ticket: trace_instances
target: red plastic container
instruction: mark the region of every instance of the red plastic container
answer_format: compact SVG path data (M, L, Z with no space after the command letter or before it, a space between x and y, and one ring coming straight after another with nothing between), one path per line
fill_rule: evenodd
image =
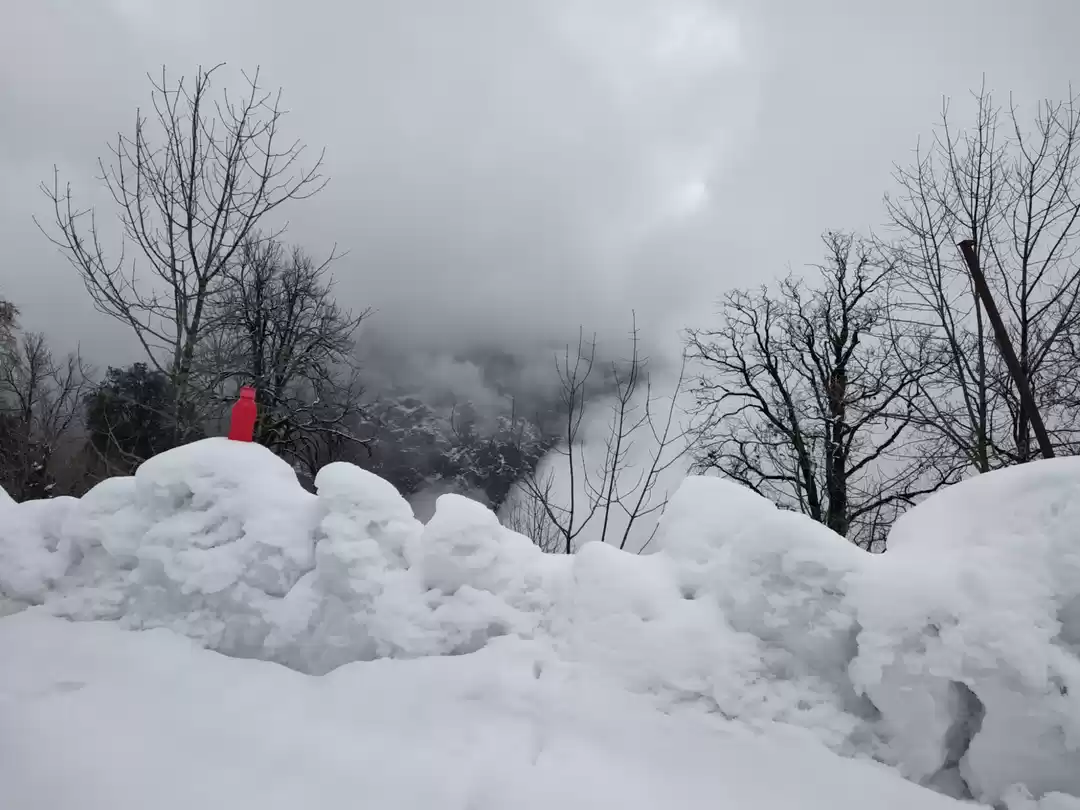
M257 417L256 391L253 387L243 386L240 391L240 397L232 408L230 426L228 436L230 440L249 442L253 440L254 429Z

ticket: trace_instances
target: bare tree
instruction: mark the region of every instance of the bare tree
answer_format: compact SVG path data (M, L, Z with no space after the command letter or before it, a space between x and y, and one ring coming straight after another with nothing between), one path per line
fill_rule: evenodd
M527 537L544 552L551 553L564 552L566 539L550 517L543 498L534 496L530 491L524 491L511 498L502 516L502 522L506 527Z
M602 431L602 450L597 451L596 437L583 436L584 419L606 400L589 384L596 367L596 341L586 342L581 332L575 353L568 345L556 367L561 384L560 403L562 430L555 450L563 459L558 470L543 464L529 472L519 483L519 489L508 513L516 526L527 526L542 547L555 546L567 554L575 551L585 530L594 527L591 538L626 548L635 529L641 522L662 512L669 494L658 490L663 474L688 453L688 429L679 420L678 399L683 389L685 362L669 397L658 396L653 390L648 358L641 355L636 321L631 333L631 356L622 362L614 361L609 366L611 392L606 396L609 415ZM642 549L651 539L651 535L641 545Z
M298 247L289 251L278 241L253 231L242 243L222 276L220 291L209 308L211 327L195 367L198 385L231 403L240 384L255 386L260 413L255 440L302 466L312 477L322 463L331 460L339 443L367 444L355 431L357 419L363 415L358 369L354 357L354 335L371 310L352 313L337 305L328 271L333 256L318 264Z
M994 343L995 338L957 243L971 241L1017 357L1019 369L1050 432L1051 443L1067 452L1075 452L1078 443L1077 402L1072 393L1080 366L1069 344L1080 317L1080 264L1076 263L1080 232L1080 112L1074 99L1038 104L1033 119L1026 122L1015 103L1002 111L985 88L974 95L975 116L969 127L958 129L946 103L930 145L917 151L913 165L896 168L898 192L885 198L896 243L896 312L926 330L939 357L935 373L920 380L919 416L924 426L942 437L956 456L979 472L1033 458L1031 417Z
M521 509L523 515L531 515L533 525L538 521L537 512L542 511L548 522L538 536L545 539L552 533L559 537L558 550L571 554L578 536L595 515L597 507L590 505L580 509L578 501L578 479L581 474L581 460L580 433L585 412L587 386L595 365L596 343L595 336L587 343L581 329L572 364L570 344L566 346L562 360L555 356L555 367L560 382L559 409L562 419L561 441L554 451L566 459L567 475L567 496L561 500L555 492L555 473L548 469L543 475L536 468L524 476L514 497L526 501L524 508L513 504L512 509Z
M239 99L224 92L219 100L210 91L219 66L197 72L193 84L170 82L163 68L160 80L152 82L153 117L137 111L133 135L118 134L109 165L100 159L101 177L116 204L125 239L118 257L108 259L94 211L77 209L69 185L61 187L58 171L42 189L54 205L55 231L46 233L77 269L98 310L131 327L153 367L169 375L178 400L191 399L191 373L199 346L210 325L211 301L236 253L255 232L260 221L286 201L307 198L323 187L321 154L309 169L299 166L305 147L296 141L280 144L281 94L263 91L257 73L247 79L247 90ZM126 243L133 243L141 260L126 261ZM177 415L191 410L177 407Z
M12 338L11 351L0 356L0 482L8 493L19 500L47 497L55 493L58 470L56 455L64 439L70 438L77 423L86 374L79 357L73 354L59 361L54 358L43 335L29 332L19 338Z
M703 423L695 462L700 471L717 471L786 508L798 510L868 548L880 547L884 530L896 512L956 477L955 465L941 465L936 450L917 429L913 402L919 375L927 370L926 354L922 367L910 362L922 352L918 333L899 334L891 323L886 292L891 266L877 261L870 246L850 235L830 232L824 238L828 261L817 267L816 287L789 276L774 294L763 288L758 294L738 290L725 296L720 329L689 331L690 355L704 367L692 388Z

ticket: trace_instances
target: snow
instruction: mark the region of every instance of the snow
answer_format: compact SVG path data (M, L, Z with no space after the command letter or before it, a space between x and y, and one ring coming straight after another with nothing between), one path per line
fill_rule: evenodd
M16 757L0 753L0 787L49 798L11 807L69 807L62 783L36 786L55 751L73 780L88 778L105 807L133 806L140 792L123 780L176 784L175 806L215 805L251 780L267 782L257 806L352 801L387 806L524 807L569 803L634 807L715 806L718 797L736 807L813 807L828 800L942 806L951 800L910 783L1019 810L1075 810L1080 789L1080 459L1058 459L982 476L934 495L896 523L886 555L868 555L804 516L782 510L737 485L715 478L688 477L672 498L647 556L592 542L572 556L546 555L475 501L445 494L425 525L388 482L348 464L330 464L316 476L316 495L304 491L287 465L259 446L210 438L154 457L129 478L107 480L80 499L0 505L0 617L0 654L17 665L0 673L0 747L26 732L29 747Z
M812 743L767 739L732 724L723 727L664 715L585 668L559 663L542 644L506 639L474 655L346 665L319 679L263 662L221 657L163 630L126 634L110 623L73 624L30 612L0 620L0 647L12 653L0 674L0 806L20 810L78 807L82 810L189 810L196 807L268 810L296 807L477 810L620 807L624 810L747 808L823 810L949 810L959 803L915 786L883 766L839 758Z
M977 795L1000 797L1014 782L1023 782L1035 793L1056 790L1080 794L1080 553L1080 458L1047 460L970 479L943 492L901 517L889 537L889 552L856 581L852 595L862 629L852 675L882 712L890 742L904 771L916 779L930 778L949 756L949 734L966 702L968 714L984 715L958 771Z

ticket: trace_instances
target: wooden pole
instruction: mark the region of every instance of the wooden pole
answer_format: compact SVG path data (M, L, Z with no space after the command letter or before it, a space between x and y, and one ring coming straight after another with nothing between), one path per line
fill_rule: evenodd
M974 285L992 326L997 345L1019 394L1022 408L1028 415L1043 457L1048 458L1054 457L1053 447L1035 402L1029 383L1017 357L978 260L975 242L971 240L963 240L958 245L970 272Z

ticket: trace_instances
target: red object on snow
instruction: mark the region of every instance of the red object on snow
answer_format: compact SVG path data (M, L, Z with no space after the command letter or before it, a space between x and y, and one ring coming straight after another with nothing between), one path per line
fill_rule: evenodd
M255 399L256 391L253 387L243 386L240 391L240 397L232 407L230 427L228 437L231 440L246 442L252 442L257 413L257 407Z

